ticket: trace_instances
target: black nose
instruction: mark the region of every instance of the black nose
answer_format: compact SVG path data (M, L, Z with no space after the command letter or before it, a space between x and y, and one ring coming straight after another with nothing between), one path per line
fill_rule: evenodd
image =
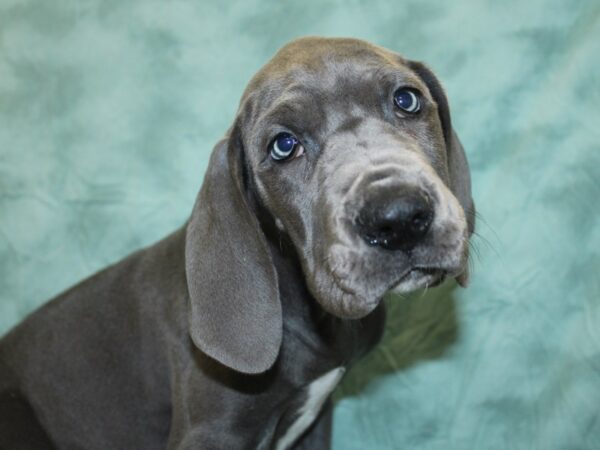
M359 233L370 245L382 247L386 249L408 251L415 247L426 235L433 220L434 213L429 196L421 190L415 188L411 189L402 189L391 192L380 193L368 199L365 206L361 210L357 219L357 225Z

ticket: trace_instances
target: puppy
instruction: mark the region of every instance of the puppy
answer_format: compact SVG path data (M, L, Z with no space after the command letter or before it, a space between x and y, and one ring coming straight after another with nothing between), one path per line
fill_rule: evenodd
M382 298L388 291L407 292L453 278L465 285L467 278L468 240L475 224L469 170L463 149L452 127L448 103L439 82L428 68L385 49L354 39L302 38L287 45L250 80L231 128L215 147L199 195L188 223L165 239L88 278L33 313L0 341L0 447L7 449L308 449L329 449L331 416L330 394L348 368L379 340L385 320Z

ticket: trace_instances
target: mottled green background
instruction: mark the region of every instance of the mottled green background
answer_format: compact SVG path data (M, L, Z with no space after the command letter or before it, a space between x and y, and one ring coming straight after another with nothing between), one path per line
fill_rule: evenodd
M404 299L390 299L391 317L385 340L347 379L337 393L334 438L335 449L567 449L600 449L600 4L598 0L578 1L537 0L481 1L284 1L0 0L0 331L6 330L39 304L76 281L141 246L153 242L181 224L189 214L212 147L232 121L239 96L250 76L286 41L305 34L361 37L428 63L442 79L450 99L455 126L467 150L473 172L474 194L480 214L472 283L466 291L450 285Z

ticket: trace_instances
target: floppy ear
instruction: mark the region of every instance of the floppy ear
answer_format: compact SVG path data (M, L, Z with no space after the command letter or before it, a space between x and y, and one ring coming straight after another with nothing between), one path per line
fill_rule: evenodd
M410 61L409 66L425 83L436 103L446 145L450 188L463 208L467 222L469 235L473 234L475 223L475 207L472 199L470 171L463 147L452 126L448 102L444 91L440 83L431 70L421 63ZM460 286L466 286L469 274L467 266L462 274L456 277Z
M266 239L245 195L243 156L241 144L225 138L217 144L212 153L207 172L187 227L185 252L187 281L190 298L190 334L196 346L215 360L239 372L254 374L264 372L272 366L277 358L282 340L282 315L278 289L277 274L268 249Z

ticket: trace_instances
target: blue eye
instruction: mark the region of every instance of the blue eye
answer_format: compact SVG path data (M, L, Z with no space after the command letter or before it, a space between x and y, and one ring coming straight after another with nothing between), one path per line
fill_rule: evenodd
M406 88L399 88L394 94L394 102L398 108L406 112L413 114L418 112L421 108L420 93L414 90Z
M270 145L270 154L273 159L277 161L285 160L294 154L297 149L302 151L302 147L299 143L296 137L289 133L284 132L277 135ZM300 154L300 151L296 152Z

